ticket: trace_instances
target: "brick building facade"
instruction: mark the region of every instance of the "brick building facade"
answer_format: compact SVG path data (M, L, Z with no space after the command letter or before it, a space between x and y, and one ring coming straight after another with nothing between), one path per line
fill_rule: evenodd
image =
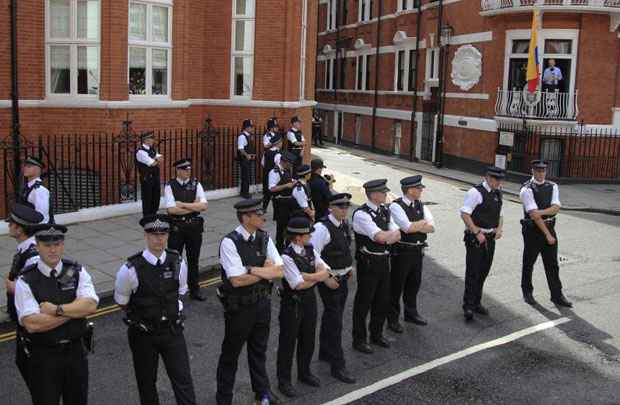
M580 135L605 131L605 136L596 139L611 156L613 168L605 175L593 174L592 169L558 170L557 177L619 177L620 145L614 128L620 127L619 35L620 3L616 1L508 0L382 0L320 0L317 69L317 107L324 113L325 134L339 142L354 144L407 158L440 163L447 166L478 170L484 165L496 162L496 154L505 155L508 161L518 154L519 134L542 128L545 134L576 133ZM552 58L564 75L556 88L536 94L538 98L526 99L524 88L533 9L535 5L540 11L538 39L542 75ZM529 145L534 136L523 138L529 149L527 158L538 156L550 159L556 154L562 159L569 154L579 153L581 140L572 137L570 142L542 135L533 148ZM583 152L579 157L581 163L594 155ZM412 115L416 124L411 132Z
M18 62L21 129L24 136L60 133L119 132L128 112L135 129L152 128L200 128L209 115L216 126L239 126L243 118L253 118L260 125L275 114L284 127L292 115L300 115L309 134L314 95L315 59L318 0L18 0ZM9 135L11 125L10 0L0 0L0 89L0 134Z

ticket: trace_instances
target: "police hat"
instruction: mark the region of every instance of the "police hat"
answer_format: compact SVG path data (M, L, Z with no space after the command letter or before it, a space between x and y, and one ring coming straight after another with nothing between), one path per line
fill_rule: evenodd
M166 216L162 215L155 215L142 218L139 223L143 228L146 233L163 234L170 232L170 225Z
M495 166L488 166L486 174L489 176L493 177L497 179L501 179L505 178L505 170L497 167Z
M287 233L290 235L303 235L311 233L315 230L311 223L310 219L304 216L298 216L290 219L287 226Z
M267 121L267 125L266 126L268 130L279 127L278 126L277 121L275 118L272 118Z
M413 175L415 176L411 176L401 179L400 181L401 187L406 188L416 187L417 188L425 188L424 184L422 184L422 176L420 175Z
M297 156L292 153L288 151L282 151L281 154L281 161L283 161L291 163L295 162L297 160Z
M533 169L536 169L543 170L547 168L547 162L546 162L542 160L532 160L531 165Z
M254 212L258 214L262 214L264 212L262 208L262 199L248 199L237 202L234 206L238 213L250 213Z
M154 131L148 131L141 133L140 137L142 141L149 139L151 139L155 138Z
M387 192L391 190L386 186L387 180L388 179L375 179L377 180L372 180L365 183L363 185L364 188L367 193L372 192Z
M351 202L352 195L348 193L337 193L339 194L334 194L329 197L329 205L344 206L350 206Z
M42 224L36 225L35 230L34 236L37 241L46 242L50 242L61 241L65 239L65 234L67 231L67 227L63 225L47 223L48 224Z
M283 139L281 134L280 133L276 133L275 135L271 137L270 142L273 146L274 145L278 143L282 142Z
M318 159L318 158L312 160L310 165L312 170L312 171L316 170L320 168L326 168L322 159Z
M27 206L20 204L15 204L5 222L12 222L18 224L22 226L33 226L38 224L43 221L44 217L41 213Z
M311 169L309 165L305 164L303 164L298 167L296 172L297 176L304 176L311 173Z
M31 165L36 166L42 168L44 167L42 160L34 156L29 156L24 160L24 164L27 165Z
M186 159L181 159L177 161L174 163L174 167L177 169L191 169L191 164L192 160L188 158L184 158Z
M244 131L247 128L254 127L254 124L252 120L251 119L247 119L243 121L242 128Z
M297 116L293 116L291 119L291 124L295 124L297 122L302 122L302 120Z

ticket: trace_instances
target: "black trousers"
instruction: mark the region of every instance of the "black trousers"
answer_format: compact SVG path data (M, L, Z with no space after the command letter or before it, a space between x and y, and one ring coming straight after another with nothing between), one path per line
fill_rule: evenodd
M328 360L333 370L340 370L346 366L342 344L343 314L345 308L348 295L348 280L342 279L338 288L334 290L330 289L323 283L319 283L318 288L324 307L321 323L320 332L320 340L319 356Z
M405 317L412 317L417 315L417 295L420 289L423 263L423 250L420 248L412 248L404 254L399 254L391 256L391 280L390 291L391 295L390 304L390 312L387 318L392 322L398 321L400 314L400 302L402 296Z
M493 237L488 237L485 244L478 246L474 234L466 234L465 238L466 256L466 269L464 298L463 309L474 309L481 304L484 283L489 273L493 260L495 248L495 241Z
M314 131L312 133L313 143L316 147L317 146L321 145L322 147L323 143L321 133L321 127L319 126L313 126L312 130Z
M524 243L522 275L521 288L524 293L533 293L532 277L533 267L540 253L542 257L543 263L549 289L551 294L551 298L556 298L562 295L562 286L559 275L558 254L558 246L556 233L553 227L550 228L550 232L556 239L556 244L552 245L548 244L544 235L539 229L534 226L530 226L522 225L522 232Z
M283 296L281 301L279 318L280 328L277 361L277 375L279 383L291 383L291 372L294 353L296 347L298 378L310 374L310 363L313 356L315 345L317 317L317 301L315 292L313 290L304 292L298 296L300 300L296 300L289 296Z
M199 260L203 237L203 227L202 223L175 225L170 233L168 243L168 247L178 251L181 256L185 247L187 249L186 254L188 270L188 286L190 293L196 293L200 290L199 283Z
M258 395L267 394L270 390L270 385L266 369L266 353L270 330L271 312L271 299L263 299L255 305L241 307L238 311L225 313L225 335L222 345L222 349L217 368L217 390L216 399L218 405L231 405L233 397L233 391L238 364L238 357L243 347L247 342L247 353L252 389Z
M243 198L249 196L249 188L251 180L252 165L254 161L249 160L244 158L239 158L240 172L240 194Z
M148 177L141 180L141 188L142 208L143 216L150 216L156 214L159 208L161 193L160 186L160 182L159 178L153 177Z
M33 346L30 350L31 356L28 362L28 372L31 390L33 405L59 405L62 397L62 405L88 405L88 383L89 375L87 354L80 339L69 344L56 347L49 347Z
M302 165L303 161L302 151L298 149L292 149L291 151L296 157L295 162L293 162L292 174L297 172L297 168Z
M17 367L29 390L30 390L29 367L29 359L24 350L24 348L20 341L19 332L18 331L18 335L16 339L16 353L15 362Z
M268 206L272 196L269 190L269 175L270 171L274 168L274 155L279 152L272 151L265 151L264 157L265 163L263 174L263 210L266 210Z
M158 333L144 333L134 328L128 328L128 335L129 345L132 352L134 368L139 392L141 405L160 405L156 384L158 372L159 358L161 356L173 389L177 405L196 405L196 400L190 368L186 343L182 331L173 332L169 330Z
M389 311L390 299L390 261L389 256L374 256L363 254L357 254L357 269L358 285L354 301L353 314L353 343L367 343L367 324L366 320L370 311L370 322L369 326L371 338L377 338L382 336L383 332L383 328Z

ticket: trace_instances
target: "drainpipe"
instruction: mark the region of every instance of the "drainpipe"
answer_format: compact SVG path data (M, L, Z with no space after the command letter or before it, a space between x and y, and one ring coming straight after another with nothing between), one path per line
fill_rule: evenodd
M383 9L383 0L379 0L378 8L379 8L377 20L376 50L375 57L375 84L372 116L371 137L371 149L374 153L375 149L376 137L375 133L376 127L376 115L378 100L379 74L379 62L378 64L379 56L380 44L381 20Z
M419 55L421 28L422 9L421 0L416 0L418 4L417 4L416 35L415 67L415 73L413 79L413 90L412 109L410 129L410 161L417 161L416 155L416 142L414 142L416 138L416 129L417 101L418 70L419 62Z
M17 27L17 0L11 0L11 19L10 23L11 29L11 89L12 111L12 136L14 156L14 194L17 202L19 198L19 186L21 179L20 135L19 103L18 82L18 66Z
M444 48L441 43L442 36L443 16L443 0L439 0L438 13L437 34L440 50L440 54L438 70L439 74L439 105L436 136L435 143L435 161L434 163L436 167L441 168L443 164L443 139L444 109L445 99L444 95L445 87L445 81L444 66L447 58L446 54L449 50L448 45Z

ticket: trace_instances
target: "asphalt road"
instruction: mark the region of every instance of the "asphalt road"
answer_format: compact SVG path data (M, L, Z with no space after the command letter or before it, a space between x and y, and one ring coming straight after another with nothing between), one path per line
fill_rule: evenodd
M487 283L483 301L492 314L465 324L460 310L463 287L465 249L462 244L462 226L457 214L464 192L461 184L425 177L427 187L423 199L429 202L437 223L437 232L430 237L420 297L420 310L430 322L426 327L407 325L404 335L385 334L393 343L392 349L377 349L374 355L363 355L351 350L351 294L345 318L344 346L349 368L359 378L356 385L341 384L329 376L329 366L315 358L313 369L322 382L320 390L297 384L303 395L292 404L318 404L336 400L357 391L355 404L456 404L469 403L492 404L560 404L620 404L620 284L618 242L620 238L620 218L594 214L561 214L558 223L562 277L566 294L575 304L574 310L560 310L550 303L542 269L539 263L535 271L535 295L541 305L532 308L522 301L519 285L522 242L518 224L522 209L515 203L505 203L505 237L498 244L495 263ZM118 311L97 318L97 345L95 354L90 357L90 404L138 404L138 398L125 329ZM201 404L214 404L215 370L223 334L223 314L212 287L206 287L209 300L205 303L187 302L186 332L197 395ZM328 169L336 175L336 187L352 191L357 201L362 202L361 183L372 178L387 178L394 193L399 193L398 180L410 173L328 149L314 151L325 159ZM0 343L0 404L29 404L25 388L13 364L14 342ZM251 391L245 353L241 354L236 389L236 404L251 404ZM278 325L277 297L273 306L268 368L274 388ZM565 318L567 322L505 343L499 339L536 325ZM161 365L159 389L162 404L174 404L173 394ZM479 345L494 345L435 367L432 362L468 350ZM416 375L390 385L390 377L409 370L424 370ZM373 389L378 382L382 390Z

